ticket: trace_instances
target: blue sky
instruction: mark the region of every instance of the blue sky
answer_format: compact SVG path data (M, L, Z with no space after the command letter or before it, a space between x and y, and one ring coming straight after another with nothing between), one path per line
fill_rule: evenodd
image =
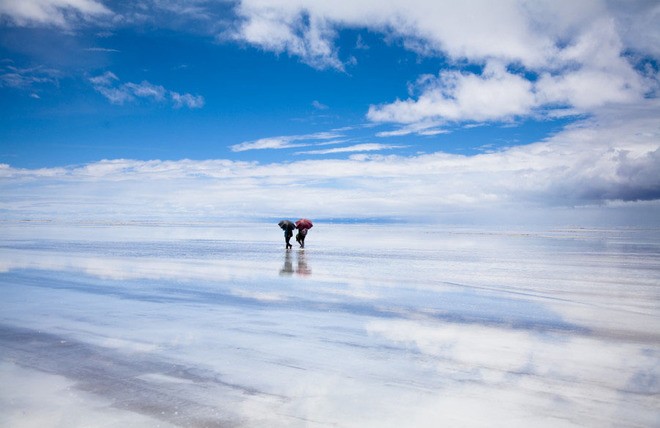
M256 183L242 194L267 216L281 214L256 196L268 186L260 177L277 175L283 170L311 170L306 179L287 172L280 184L312 195L321 191L309 182L349 192L356 189L372 205L357 206L338 193L336 216L361 216L371 210L394 216L489 207L555 207L641 205L648 210L660 196L658 176L658 60L660 56L660 6L653 1L613 2L493 2L383 1L320 2L285 0L208 1L0 0L0 159L8 187L29 176L48 188L47 176L76 176L83 170L107 171L106 165L125 165L112 171L127 180L137 170L150 179L154 162L175 166L189 179L210 161L240 170L231 174ZM412 182L419 183L416 199L402 190ZM428 172L411 178L405 166ZM214 186L229 179L212 174ZM78 177L69 186L90 185ZM389 197L398 197L399 204L382 202Z

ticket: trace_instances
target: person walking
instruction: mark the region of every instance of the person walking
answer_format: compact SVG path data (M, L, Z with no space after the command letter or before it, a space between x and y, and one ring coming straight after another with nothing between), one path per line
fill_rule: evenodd
M296 240L299 244L301 248L304 248L305 240L305 238L307 234L308 229L304 228L301 228L296 235Z
M313 225L311 221L307 219L302 218L295 222L295 226L298 230L298 233L296 235L296 240L300 245L301 248L304 248L305 244L305 239L309 229L313 227Z
M290 240L293 235L293 230L297 228L296 227L294 223L288 220L283 220L278 223L278 224L280 228L284 230L285 246L286 249L292 248L292 245L290 244Z

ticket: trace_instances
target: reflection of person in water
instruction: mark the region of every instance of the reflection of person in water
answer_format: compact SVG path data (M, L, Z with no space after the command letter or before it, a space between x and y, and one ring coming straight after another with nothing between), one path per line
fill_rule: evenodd
M308 266L306 259L305 252L303 251L298 251L297 258L297 267L296 272L297 274L306 276L311 274L311 270Z
M294 272L291 256L290 252L286 251L288 252L285 252L285 257L283 266L281 270L280 271L280 275L284 275L289 276L293 274Z
M311 275L312 272L307 262L305 252L301 250L296 253L297 262L297 266L294 272L292 260L291 252L285 252L284 261L283 265L279 273L282 276L291 276L295 272L297 275L306 276Z

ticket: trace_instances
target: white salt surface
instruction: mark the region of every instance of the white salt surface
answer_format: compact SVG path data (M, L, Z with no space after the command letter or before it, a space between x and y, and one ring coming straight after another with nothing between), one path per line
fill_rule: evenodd
M609 230L491 231L387 225L316 225L308 235L307 248L285 251L282 233L276 225L222 226L210 224L88 224L6 223L0 233L0 425L15 427L48 426L75 427L108 426L357 427L517 426L554 427L660 427L660 232L656 230Z

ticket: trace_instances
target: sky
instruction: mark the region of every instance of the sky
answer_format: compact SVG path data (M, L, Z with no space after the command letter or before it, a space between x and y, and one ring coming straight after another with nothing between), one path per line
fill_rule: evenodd
M660 61L660 4L656 1L440 1L434 0L382 1L360 0L324 2L299 0L187 1L159 0L0 0L0 210L5 218L139 218L160 217L265 219L305 215L317 218L428 221L463 221L480 224L500 219L535 222L555 219L560 223L612 222L625 225L658 224L660 191L660 101L658 97Z

